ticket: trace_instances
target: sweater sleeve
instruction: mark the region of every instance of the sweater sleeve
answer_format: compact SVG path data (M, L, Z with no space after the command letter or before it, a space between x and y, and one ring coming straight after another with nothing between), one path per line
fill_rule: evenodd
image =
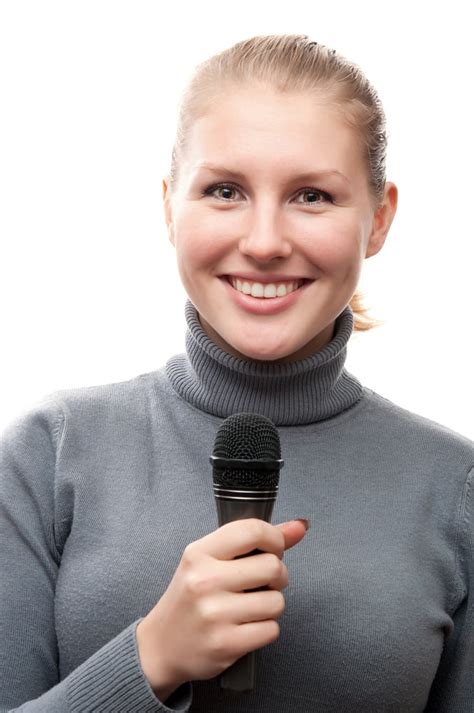
M457 565L463 583L460 600L452 617L454 626L445 643L437 673L432 685L425 713L472 713L474 704L474 502L474 467L470 468L464 488L459 509L459 528Z
M188 682L175 691L164 704L154 694L141 668L136 639L136 627L140 620L132 622L61 681L59 674L59 658L55 627L54 608L55 585L61 562L60 523L55 522L55 484L57 456L60 450L65 421L61 407L52 396L47 396L31 409L15 419L4 431L0 440L0 712L21 711L28 713L85 713L90 711L134 713L153 712L162 713L187 712L191 706L192 684Z

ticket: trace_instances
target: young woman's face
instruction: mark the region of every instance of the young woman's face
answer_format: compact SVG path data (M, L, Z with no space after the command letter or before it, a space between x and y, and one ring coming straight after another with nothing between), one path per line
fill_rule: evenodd
M176 249L178 267L185 290L196 307L205 332L227 351L242 358L289 361L303 358L330 342L335 321L355 292L364 258L376 253L384 243L372 236L374 219L361 147L354 131L345 124L337 109L323 106L306 94L278 95L272 89L259 87L241 90L219 96L208 113L194 122L176 190L171 197L164 180L165 213L171 240Z

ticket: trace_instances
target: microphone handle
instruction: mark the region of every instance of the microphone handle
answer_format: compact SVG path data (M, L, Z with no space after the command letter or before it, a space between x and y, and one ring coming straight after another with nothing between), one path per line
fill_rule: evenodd
M228 498L216 495L216 502L219 526L241 519L258 518L270 523L276 496L276 491L273 497L256 499L248 497L244 499ZM219 681L221 689L237 691L255 690L256 682L256 651L251 651L235 661L230 667L220 674ZM239 555L236 559L260 553L261 551L257 549L243 555ZM259 588L245 591L262 591L268 587Z

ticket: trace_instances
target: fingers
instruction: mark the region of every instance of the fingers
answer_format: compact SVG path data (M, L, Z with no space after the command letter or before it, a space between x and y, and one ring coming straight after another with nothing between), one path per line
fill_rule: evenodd
M277 591L283 589L288 585L288 569L282 560L276 555L272 553L262 553L232 561L219 562L219 572L222 579L222 585L228 592L240 592L266 586Z
M260 519L250 518L251 519L238 520L225 524L210 534L194 542L190 546L198 549L202 552L221 560L231 560L240 555L244 555L256 549L274 554L281 558L285 548L285 535L284 531Z
M190 546L219 560L231 560L241 555L247 554L255 549L275 554L281 559L285 550L292 547L302 540L307 530L302 520L295 520L275 526L262 520L254 518L241 520L237 520L224 525L208 535L194 542Z
M203 618L211 622L218 620L225 621L232 624L247 624L253 621L265 621L269 619L279 619L285 610L285 599L282 593L269 589L261 592L247 592L243 594L235 594L231 592L212 598L208 598L202 605L201 614Z
M268 645L274 642L278 639L280 632L280 627L278 622L272 619L263 620L242 624L232 629L232 649L239 657L247 653Z
M289 522L278 524L276 527L283 533L284 539L284 549L286 550L292 547L302 540L307 532L307 528L302 520L294 520ZM306 521L308 526L309 530L309 521Z
M209 658L217 660L228 660L223 668L227 668L234 661L249 652L267 645L276 641L280 633L280 626L276 620L267 618L259 621L253 621L236 625L230 623L218 629L213 629L208 637Z
M242 593L261 588L276 590L284 589L288 584L288 569L280 558L272 553L261 553L230 561L219 560L211 557L206 554L200 554L196 559L196 551L188 547L185 551L181 560L179 570L182 586L185 590L190 601L196 601L204 597L211 596L218 592L237 593Z

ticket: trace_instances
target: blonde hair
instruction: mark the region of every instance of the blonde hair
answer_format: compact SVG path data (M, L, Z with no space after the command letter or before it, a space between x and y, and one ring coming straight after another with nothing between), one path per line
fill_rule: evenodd
M331 49L309 39L308 35L295 35L289 34L256 36L239 42L197 65L187 86L181 96L176 137L172 152L169 184L171 192L177 183L181 159L184 154L189 131L194 121L208 111L224 89L230 86L247 86L251 83L261 82L281 93L302 92L311 92L318 98L322 95L342 112L345 120L359 135L366 165L369 189L374 210L380 205L383 197L386 178L386 152L387 140L385 128L386 120L381 102L375 90L358 66ZM355 292L349 303L354 314L354 331L367 331L384 323L369 316L360 293Z

